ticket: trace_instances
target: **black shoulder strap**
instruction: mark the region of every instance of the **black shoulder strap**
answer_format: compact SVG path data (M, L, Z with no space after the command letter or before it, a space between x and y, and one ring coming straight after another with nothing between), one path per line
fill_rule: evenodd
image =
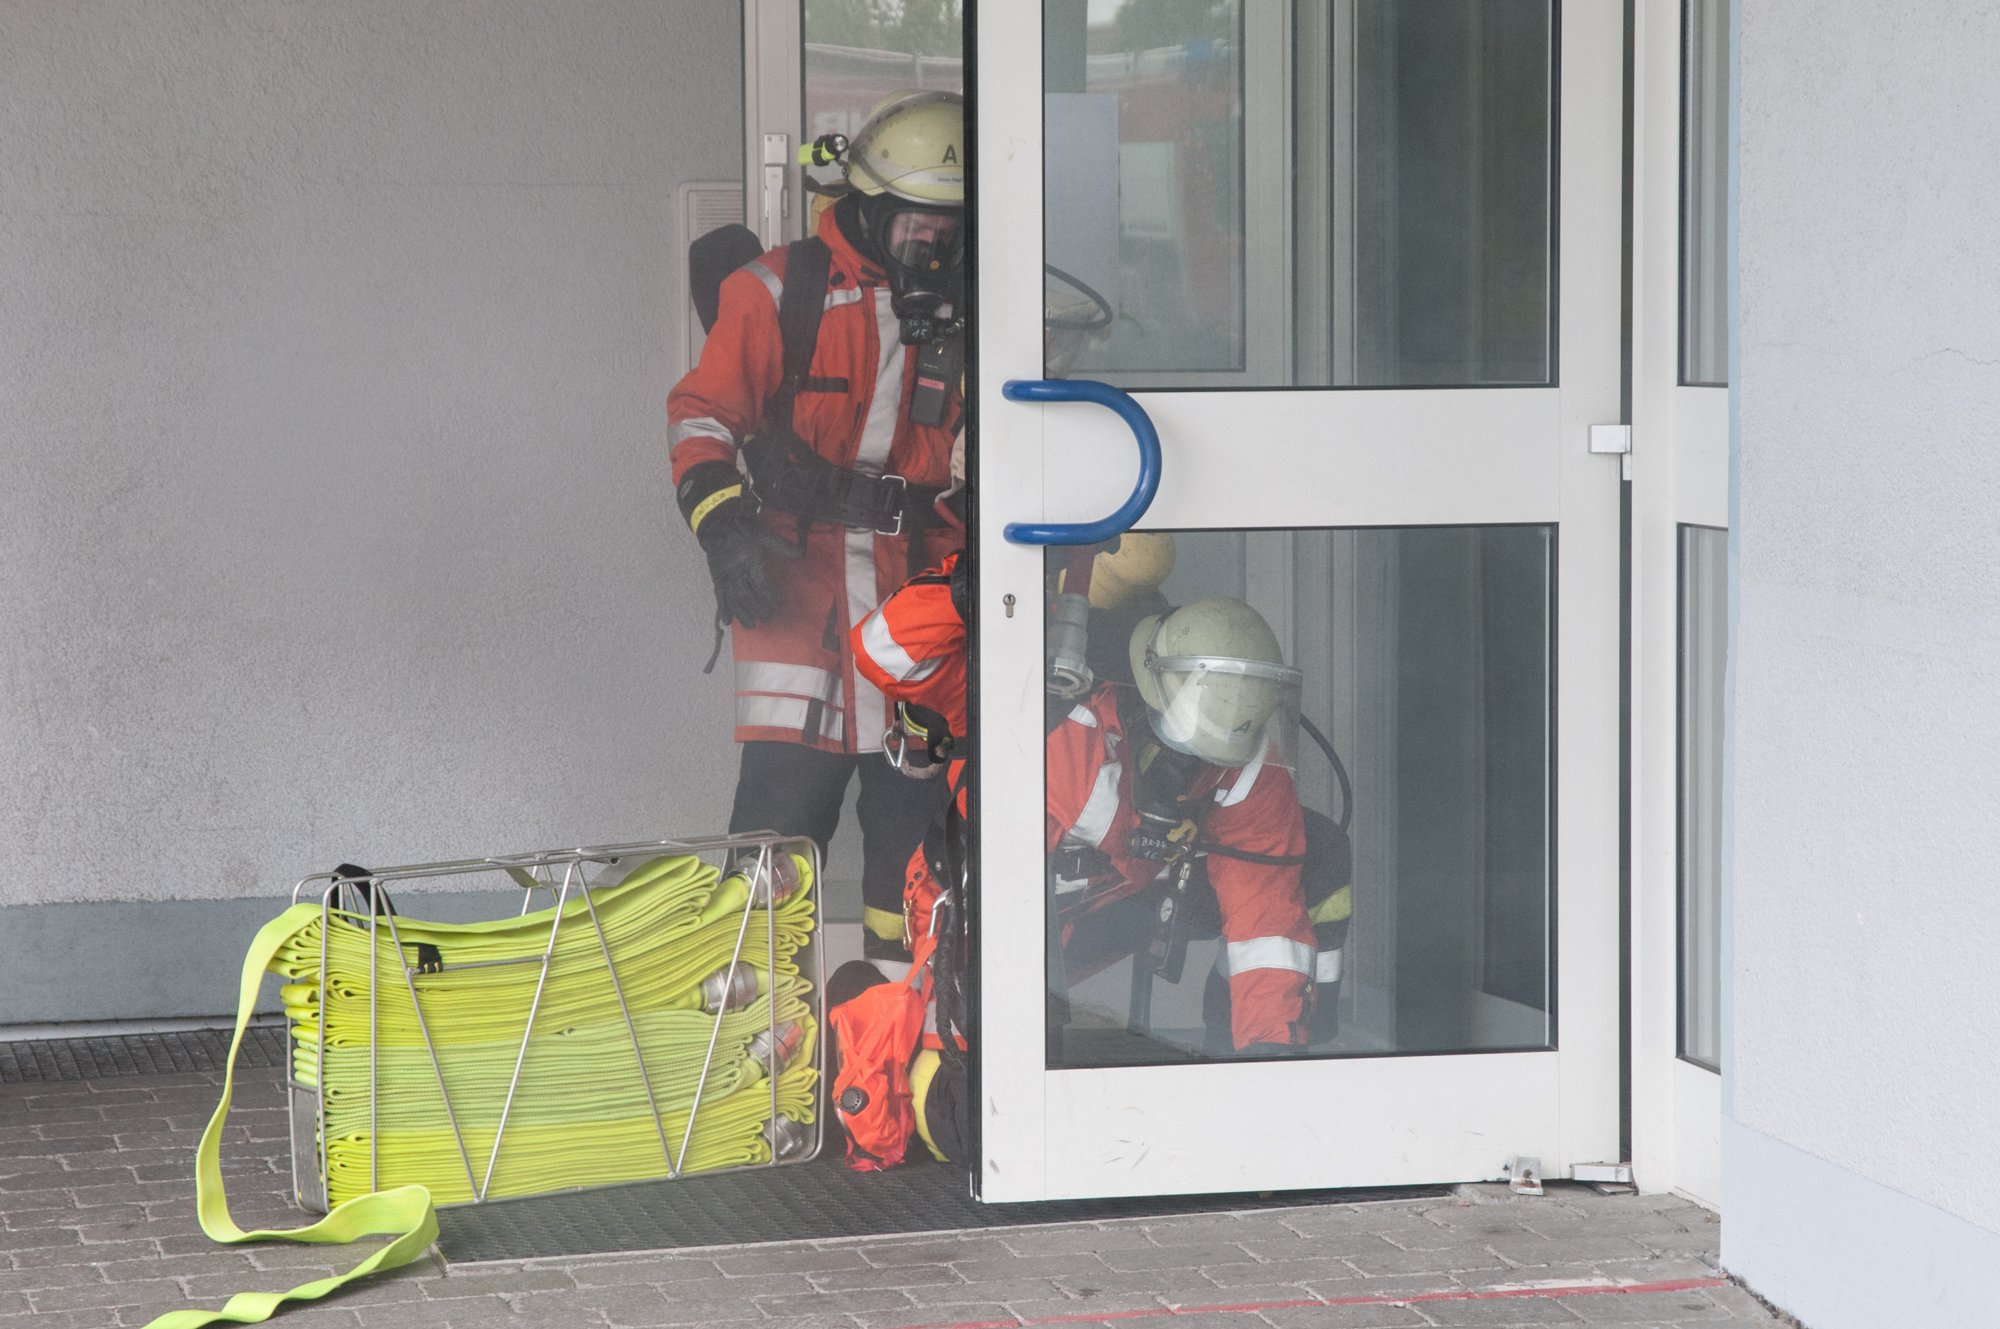
M816 236L790 243L778 313L783 351L784 376L769 415L790 434L794 401L807 379L823 312L831 261L830 247Z

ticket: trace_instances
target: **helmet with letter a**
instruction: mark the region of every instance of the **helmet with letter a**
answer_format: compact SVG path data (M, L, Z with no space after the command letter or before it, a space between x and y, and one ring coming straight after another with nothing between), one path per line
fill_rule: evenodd
M952 304L958 301L964 264L963 219L966 185L962 96L949 91L916 90L896 93L879 103L842 153L846 181L857 198L864 250L886 267L899 300L928 298L935 304Z
M1167 747L1220 766L1241 766L1257 759L1291 765L1302 673L1286 665L1275 633L1258 611L1242 600L1215 595L1140 621L1128 641L1132 673L1156 737Z

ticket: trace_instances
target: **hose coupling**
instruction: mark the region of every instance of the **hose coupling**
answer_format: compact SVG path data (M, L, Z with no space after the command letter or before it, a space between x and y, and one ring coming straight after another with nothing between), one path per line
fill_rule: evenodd
M721 967L701 981L703 1008L711 1015L748 1006L758 995L759 985L756 970L747 964L734 964Z
M763 1132L763 1138L770 1144L774 1159L786 1159L802 1153L811 1147L813 1134L810 1126L783 1115L779 1115L772 1118Z
M777 1025L776 1029L767 1028L758 1030L748 1041L747 1054L754 1061L761 1064L769 1074L775 1075L788 1065L798 1050L803 1038L803 1028L796 1021L786 1021Z

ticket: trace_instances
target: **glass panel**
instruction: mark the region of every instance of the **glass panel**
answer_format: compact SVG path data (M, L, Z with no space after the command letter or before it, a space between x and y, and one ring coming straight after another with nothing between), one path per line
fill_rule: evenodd
M1097 554L1049 553L1051 679L1089 678L1080 696L1052 700L1047 762L1049 1065L1070 1067L1288 1055L1343 1056L1545 1048L1551 1041L1553 528L1544 526L1138 533ZM1088 566L1087 612L1072 591Z
M1541 385L1551 379L1553 10L1549 0L1333 0L1265 8L1224 0L1045 0L1048 373L1081 373L1136 387Z
M1119 370L1198 372L1241 369L1244 353L1243 42L1241 5L1232 0L1192 4L1050 0L1045 3L1046 221L1051 322L1064 325L1102 322L1094 292L1117 317L1085 338L1060 338L1076 372L1102 377Z
M1723 717L1727 619L1727 530L1682 526L1680 556L1680 794L1679 868L1680 878L1680 1056L1719 1071L1720 1045L1720 907Z
M853 136L879 101L896 92L913 89L962 91L962 0L905 0L893 5L867 0L804 0L804 129L808 140L835 133ZM840 179L838 166L806 169L809 184L834 184Z
M1730 135L1729 36L1727 0L1684 0L1682 242L1682 382L1691 385L1726 386L1728 375L1727 278L1728 273L1727 176Z

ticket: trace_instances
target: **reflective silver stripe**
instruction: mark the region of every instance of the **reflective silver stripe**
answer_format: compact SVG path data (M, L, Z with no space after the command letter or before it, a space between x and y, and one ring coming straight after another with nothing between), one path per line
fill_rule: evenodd
M936 1002L934 1000L926 1003L923 1027L923 1033L928 1035L937 1036L939 1032Z
M862 429L854 464L855 469L879 475L886 469L899 420L903 385L905 349L900 340L900 320L893 311L890 290L879 287L874 293L879 347L877 374L867 416Z
M863 623L862 640L866 653L882 672L902 683L920 682L935 673L942 666L943 660L936 657L922 661L914 660L892 634L880 611L869 614Z
M1072 842L1098 848L1109 833L1119 804L1118 784L1122 768L1121 763L1108 759L1098 771L1085 806L1064 838Z
M871 531L845 530L843 534L845 581L849 624L863 622L877 607L876 539ZM887 707L882 693L857 672L850 661L848 668L853 677L853 713L856 727L855 750L871 752L878 749L887 723Z
M874 290L879 349L876 380L859 440L853 469L879 475L886 467L900 415L904 354L900 338L900 322L891 305L891 293L886 287ZM875 535L870 531L849 530L844 533L849 625L862 623L878 606ZM879 744L887 722L887 705L881 693L856 672L853 680L856 751L871 750Z
M741 661L735 665L735 684L738 692L789 694L798 697L815 698L836 706L839 699L838 677L831 672L812 666L760 661Z
M1058 895L1073 894L1081 891L1089 884L1088 879L1056 877L1053 883L1054 893Z
M732 432L720 421L712 417L692 417L675 425L671 432L671 446L677 446L690 437L705 437L714 438L733 444L736 440Z
M824 299L823 310L828 310L859 302L865 294L859 287L830 292Z
M1317 952L1314 974L1316 982L1322 984L1330 984L1338 982L1341 976L1343 951L1340 947Z
M1227 790L1221 787L1217 788L1214 795L1216 802L1225 807L1237 805L1244 801L1252 790L1263 768L1270 745L1267 737L1261 744L1255 757L1243 767Z
M736 702L736 721L738 725L774 728L796 731L803 729L813 702L803 698L755 693L738 694ZM841 741L844 731L842 712L836 707L826 706L819 721L819 736L834 741Z
M868 961L885 979L891 982L901 981L906 978L912 966L912 962L881 958L875 958Z
M776 307L781 301L783 287L780 279L760 258L745 264L743 270L748 271L757 277L767 289Z
M1098 718L1088 707L1081 705L1075 705L1066 719L1089 728L1098 728Z
M1225 978L1257 969L1284 970L1309 975L1315 973L1316 955L1311 945L1280 936L1264 936L1241 941L1228 942L1218 955L1217 968Z

